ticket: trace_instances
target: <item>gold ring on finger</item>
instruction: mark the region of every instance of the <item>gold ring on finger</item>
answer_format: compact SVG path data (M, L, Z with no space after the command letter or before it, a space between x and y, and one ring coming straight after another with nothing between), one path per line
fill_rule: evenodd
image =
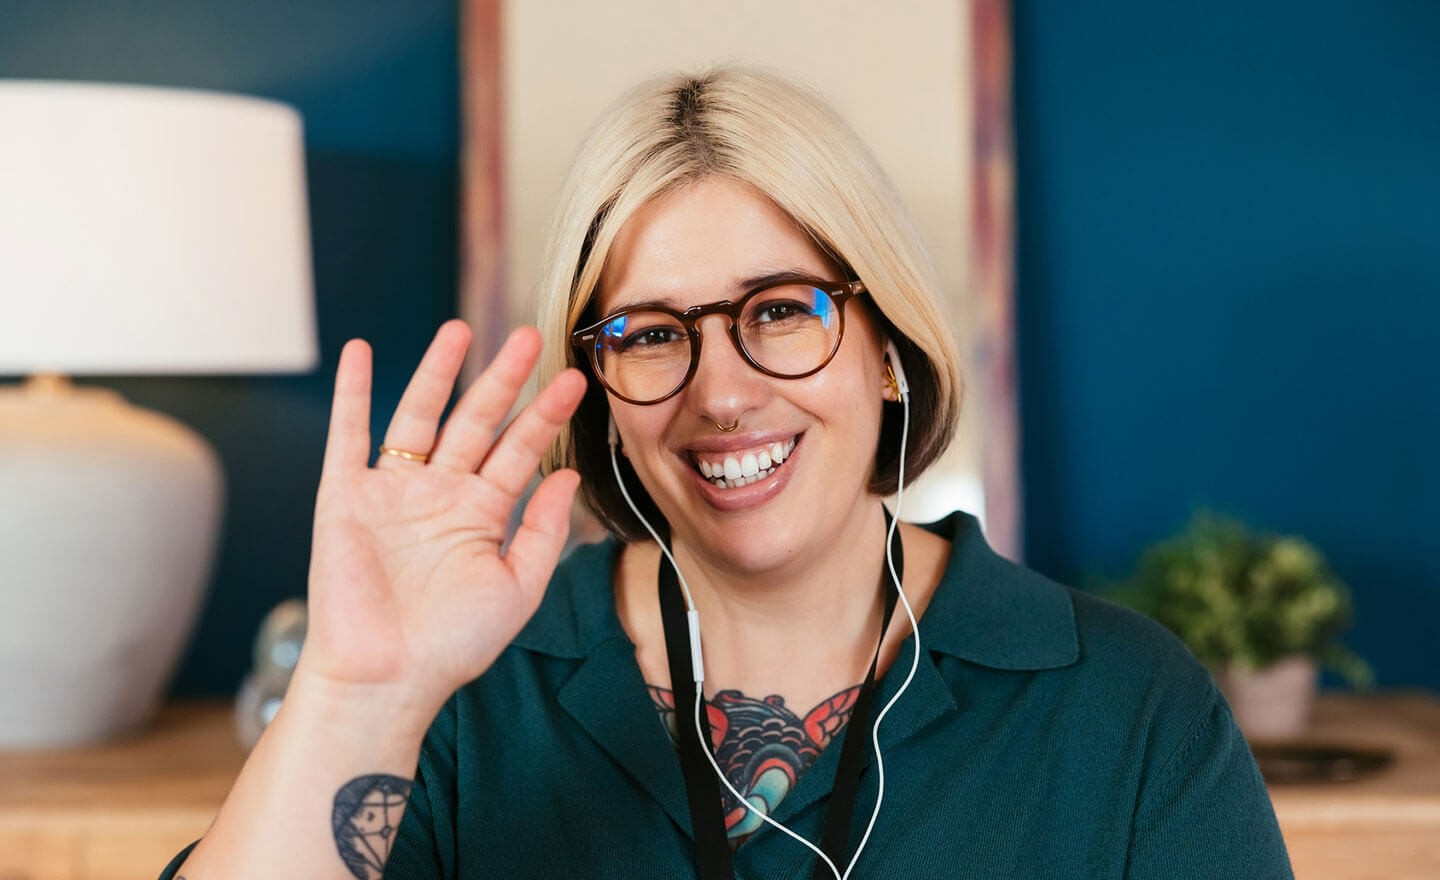
M387 455L394 456L406 461L411 461L423 464L427 462L429 458L429 453L419 453L381 445L379 449L380 453Z

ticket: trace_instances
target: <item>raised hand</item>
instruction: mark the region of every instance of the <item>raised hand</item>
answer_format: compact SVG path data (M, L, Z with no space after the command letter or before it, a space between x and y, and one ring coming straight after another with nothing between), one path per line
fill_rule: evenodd
M542 481L525 508L523 522L503 555L501 551L512 510L547 448L578 405L585 390L584 375L571 369L558 376L496 437L538 358L542 341L533 327L515 330L485 372L466 391L443 426L439 423L470 341L470 331L462 321L450 321L440 328L404 393L381 446L417 454L413 459L382 453L370 467L371 350L365 342L353 339L342 350L316 510L310 579L310 625L299 674L366 692L378 685L433 712L453 690L485 671L537 608L568 534L569 509L580 477L572 470L555 471Z

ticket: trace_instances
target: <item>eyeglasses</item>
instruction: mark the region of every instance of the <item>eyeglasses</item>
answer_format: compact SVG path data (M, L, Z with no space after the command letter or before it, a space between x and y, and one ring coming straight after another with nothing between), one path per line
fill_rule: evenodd
M690 381L698 367L702 338L696 323L703 317L714 314L729 316L729 338L745 360L763 374L784 379L799 379L816 373L831 361L844 334L844 303L866 291L862 281L836 282L804 278L792 278L764 284L734 302L728 300L695 306L681 312L653 304L623 309L572 333L572 343L587 355L597 377L611 393L629 403L643 405L656 404L678 393Z

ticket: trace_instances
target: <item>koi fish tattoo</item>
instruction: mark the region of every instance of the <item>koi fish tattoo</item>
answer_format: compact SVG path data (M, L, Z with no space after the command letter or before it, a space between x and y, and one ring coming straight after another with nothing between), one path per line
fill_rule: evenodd
M756 700L732 689L719 692L706 704L714 754L725 776L753 807L768 816L793 787L801 773L812 764L850 718L861 687L857 685L834 694L801 717L787 707L779 694ZM728 790L722 790L727 833L733 847L741 843L764 822L737 800ZM652 700L673 743L677 743L677 716L673 691L648 685Z

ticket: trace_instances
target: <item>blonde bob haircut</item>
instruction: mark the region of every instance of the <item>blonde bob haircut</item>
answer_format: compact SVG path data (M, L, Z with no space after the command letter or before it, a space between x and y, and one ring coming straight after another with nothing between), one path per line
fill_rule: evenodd
M599 320L594 307L599 279L617 233L637 209L660 196L714 174L751 185L787 213L850 278L864 281L879 331L896 343L909 384L911 423L905 469L913 479L940 456L953 437L963 394L959 357L950 324L940 306L937 281L917 233L890 182L867 147L817 94L775 72L726 65L694 74L670 75L643 82L611 107L587 136L562 188L538 291L539 321L546 345L541 367L542 384L572 365L590 374L589 362L571 345L570 334L581 322ZM609 402L594 375L580 408L554 443L543 470L573 467L581 474L581 495L586 505L617 538L630 542L647 536L615 486L608 450ZM899 405L886 404L869 490L882 497L896 490L901 413ZM658 528L664 519L622 456L621 471L638 506Z

